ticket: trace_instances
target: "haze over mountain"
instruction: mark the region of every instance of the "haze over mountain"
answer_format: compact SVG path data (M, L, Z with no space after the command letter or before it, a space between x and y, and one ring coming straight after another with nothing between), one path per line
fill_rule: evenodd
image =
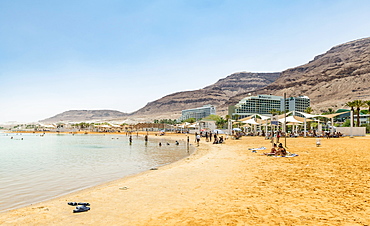
M217 114L226 114L227 106L235 104L250 93L253 94L268 94L294 96L305 95L311 98L311 106L317 110L331 108L342 108L346 102L357 99L370 100L370 38L364 38L339 45L332 48L325 53L317 56L311 61L304 65L289 69L282 72L270 73L261 73L241 72L232 74L218 81L214 84L198 90L191 91L179 92L165 96L155 101L149 103L142 108L130 114L126 114L118 111L114 114L108 115L104 112L95 111L96 114L91 114L92 111L69 111L53 117L49 119L55 120L59 119L75 121L88 121L94 119L104 119L109 120L117 118L125 118L129 117L141 120L159 118L177 118L181 115L181 110L200 107L206 104L211 104L217 107Z
M229 75L225 78L221 79L214 84L199 90L180 92L168 95L155 101L149 103L144 107L133 113L128 114L117 111L107 110L75 110L67 111L47 119L42 120L41 122L47 123L63 121L64 122L92 121L103 120L101 121L118 120L127 120L128 117L135 119L135 121L144 121L159 118L179 118L182 110L192 108L200 107L207 104L211 104L217 106L221 106L233 96L243 92L247 92L264 87L274 81L279 77L280 73L262 73L240 72Z
M39 122L45 123L66 122L81 122L96 121L103 120L101 121L113 120L119 118L126 117L128 114L119 111L113 110L70 110L56 115L52 117L42 120Z

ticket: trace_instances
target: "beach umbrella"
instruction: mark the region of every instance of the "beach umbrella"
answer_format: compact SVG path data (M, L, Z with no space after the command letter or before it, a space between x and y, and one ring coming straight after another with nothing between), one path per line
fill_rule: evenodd
M221 134L225 134L225 132L219 129L217 129L213 131L214 133Z
M243 131L239 128L233 128L234 131Z

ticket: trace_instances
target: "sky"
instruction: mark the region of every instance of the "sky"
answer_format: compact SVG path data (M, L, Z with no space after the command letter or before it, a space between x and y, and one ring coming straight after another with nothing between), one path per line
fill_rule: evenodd
M85 110L108 109L131 113L164 96L175 92L199 89L212 84L234 72L278 72L307 63L317 55L324 53L334 46L350 41L370 36L370 1L366 0L164 0L54 0L14 0L0 2L0 122L35 122L69 110Z

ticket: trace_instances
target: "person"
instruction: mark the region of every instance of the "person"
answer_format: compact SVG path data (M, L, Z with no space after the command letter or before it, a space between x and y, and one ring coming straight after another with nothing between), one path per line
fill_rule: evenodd
M220 145L221 144L225 141L224 140L223 136L220 136L219 141Z
M132 136L130 134L129 141L130 146L132 143Z
M175 144L178 145L179 145L179 142L176 140Z
M215 133L214 137L214 141L213 144L218 144L219 142L217 135Z
M275 155L284 156L288 155L287 154L286 150L283 146L281 142L278 146L278 150L277 150Z
M200 139L200 135L198 133L196 136L197 146L199 146Z
M162 146L161 142L159 142L159 146Z
M277 147L276 143L273 143L273 147L271 149L270 153L264 153L264 154L269 156L274 155L276 154L277 150L276 151Z
M276 138L276 142L278 143L281 135L280 131L281 130L277 131Z

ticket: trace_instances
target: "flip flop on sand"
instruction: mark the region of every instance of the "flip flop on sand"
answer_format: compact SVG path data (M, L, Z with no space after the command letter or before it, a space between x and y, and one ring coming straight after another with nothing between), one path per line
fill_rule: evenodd
M78 205L89 206L90 206L90 204L85 202L79 202Z
M73 210L73 213L84 212L90 210L90 207L84 206L77 206L76 209Z

